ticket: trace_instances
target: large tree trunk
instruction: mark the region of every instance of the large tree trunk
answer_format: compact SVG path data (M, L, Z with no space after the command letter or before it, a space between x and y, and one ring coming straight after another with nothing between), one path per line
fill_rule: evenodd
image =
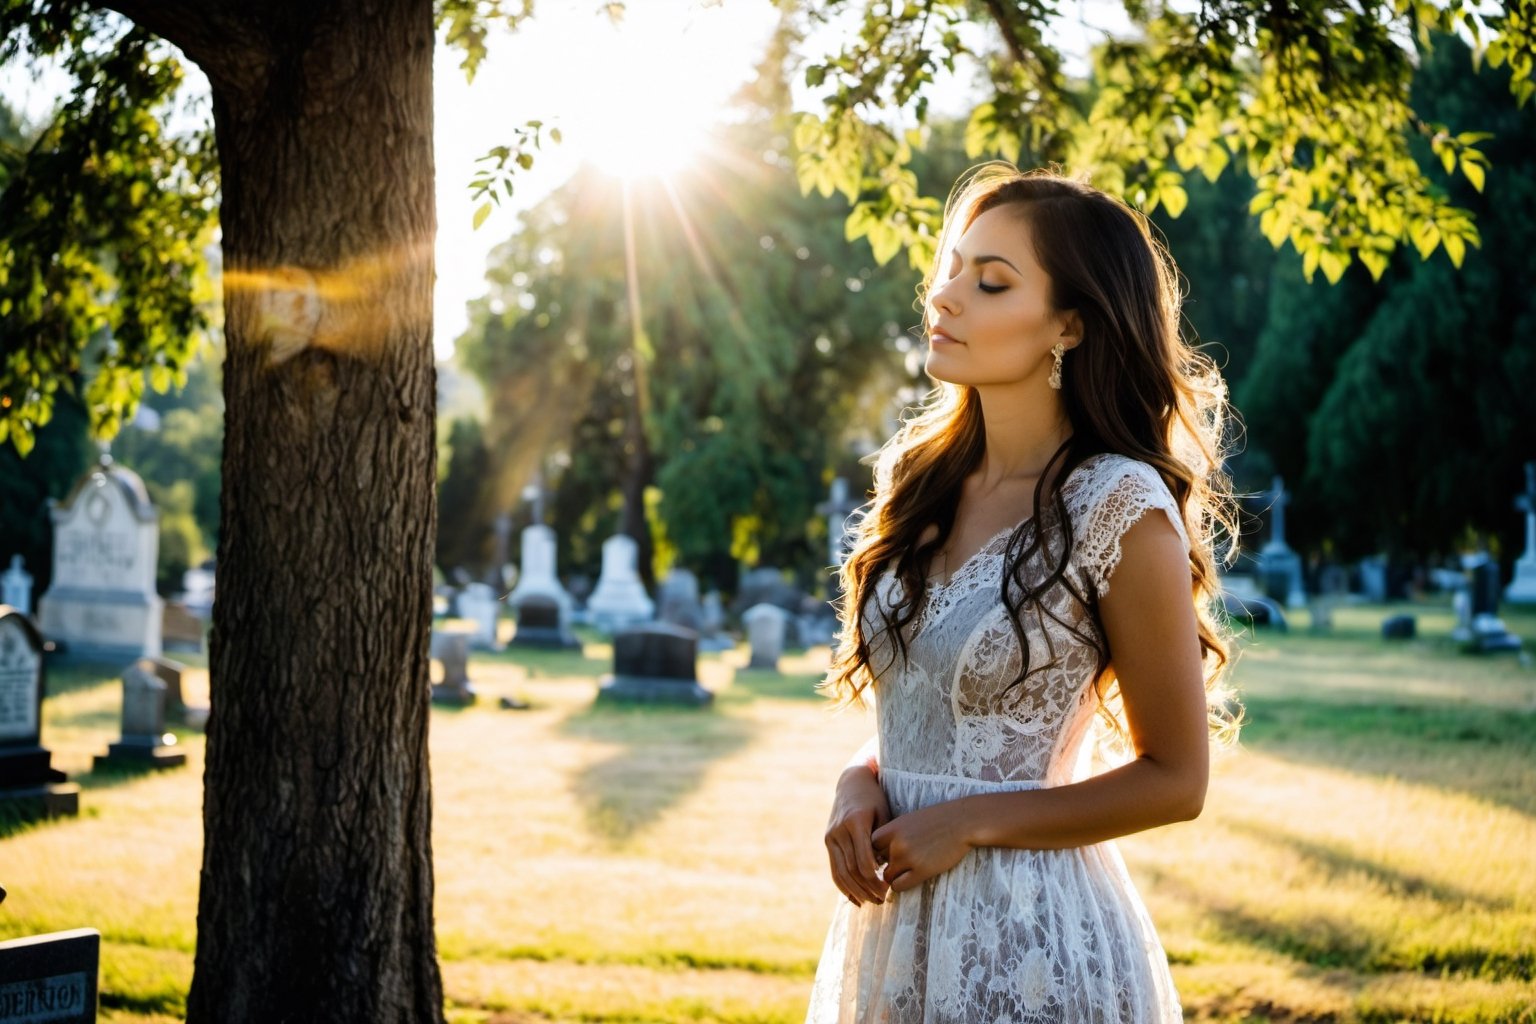
M227 360L224 371L226 425L204 806L205 842L189 1020L193 1024L337 1022L418 1024L442 1020L441 980L435 956L428 750L431 564L435 526L435 379L431 338L432 247L434 236L431 63L434 38L430 0L311 0L250 8L237 57L210 68L222 179Z

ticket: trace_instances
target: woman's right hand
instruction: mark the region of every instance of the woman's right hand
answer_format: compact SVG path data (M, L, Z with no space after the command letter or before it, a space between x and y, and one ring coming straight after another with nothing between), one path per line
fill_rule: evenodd
M873 832L891 819L887 797L875 774L867 764L856 764L845 769L838 781L832 810L825 838L834 883L856 907L866 900L882 904L889 887L877 874L878 868L871 838Z

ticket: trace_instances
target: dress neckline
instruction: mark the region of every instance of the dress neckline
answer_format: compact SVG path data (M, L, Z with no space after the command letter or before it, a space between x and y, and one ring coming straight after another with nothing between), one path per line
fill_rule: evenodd
M1032 513L1012 526L1004 527L992 536L950 572L946 580L940 581L926 577L923 584L929 593L946 591L967 574L972 566L980 561L982 556L989 553L999 541L1032 523L1036 519L1037 511ZM1090 463L1100 459L1112 453L1100 452L1088 456L1076 467L1076 471L1070 473L1058 489L1060 493L1065 494L1067 487L1082 477L1080 471Z

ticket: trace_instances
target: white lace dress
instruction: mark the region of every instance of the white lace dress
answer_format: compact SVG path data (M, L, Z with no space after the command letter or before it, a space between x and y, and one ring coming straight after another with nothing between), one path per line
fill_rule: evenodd
M1060 850L975 849L947 872L880 904L839 902L819 964L806 1022L813 1024L1161 1024L1183 1020L1164 951L1113 842ZM1036 609L1023 613L1034 667L1050 660L1047 644L1055 649L1059 664L1005 693L1019 671L1022 654L1000 595L1006 532L998 534L940 586L930 584L905 665L900 660L877 676L876 696L880 776L893 816L972 794L1057 786L1086 777L1097 706L1092 684L1097 653ZM1149 508L1162 508L1189 544L1174 498L1152 466L1109 453L1088 458L1064 482L1061 492L1075 531L1070 569L1080 587L1092 582L1103 595L1120 556L1120 538ZM1058 615L1096 636L1086 610L1059 585L1050 599ZM900 582L887 572L875 594L891 608L900 596ZM872 610L866 625L876 669L884 665L887 649L877 638Z

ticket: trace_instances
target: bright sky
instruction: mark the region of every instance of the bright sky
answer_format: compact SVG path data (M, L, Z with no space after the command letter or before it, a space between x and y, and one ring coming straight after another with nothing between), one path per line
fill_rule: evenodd
M438 235L435 334L438 355L446 359L467 322L465 303L483 293L486 254L516 228L515 209L532 205L568 177L585 158L616 171L657 169L669 157L682 161L699 135L720 118L725 102L752 74L778 18L769 0L735 0L707 7L694 0L630 0L623 24L615 26L594 2L539 4L535 18L488 42L489 56L468 85L455 52L439 47L436 78ZM494 146L513 141L514 129L535 118L560 128L564 141L537 154L534 169L515 175L513 202L499 207L477 232L471 226L476 206L468 187L479 157Z
M613 25L596 0L539 3L536 14L513 33L495 33L488 41L488 54L471 85L460 68L460 53L439 45L436 62L436 154L438 218L435 344L439 358L447 358L467 322L465 303L483 293L486 254L516 229L516 211L538 202L587 159L629 171L644 170L661 158L685 158L692 139L721 118L726 102L752 74L779 16L770 0L629 0L622 25ZM513 142L515 129L533 118L560 128L565 140L538 153L533 170L517 172L513 200L503 203L477 231L471 226L477 205L468 188L480 158L492 147ZM1069 52L1081 52L1091 28L1118 28L1126 23L1120 0L1081 0L1054 27L1055 41ZM30 118L42 118L69 81L54 71L34 82L17 67L0 71L0 94ZM934 92L934 111L962 110L969 83L941 80ZM809 46L812 51L836 47L835 25ZM207 88L195 68L189 68L189 86Z

